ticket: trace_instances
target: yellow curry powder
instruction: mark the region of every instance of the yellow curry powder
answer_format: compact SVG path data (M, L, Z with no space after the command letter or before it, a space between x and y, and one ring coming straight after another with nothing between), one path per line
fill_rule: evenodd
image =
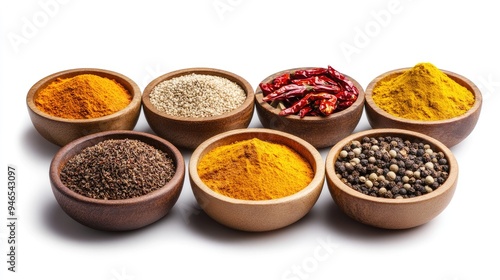
M279 198L291 195L305 188L312 180L314 173L309 163L299 154L287 146L253 138L253 139L240 141L227 145L214 148L200 159L197 170L202 181L210 188L217 192L229 197L246 200L266 200Z
M431 121L448 119L462 115L472 107L475 101L473 93L450 78L443 72L430 63L419 63L402 74L392 78L380 81L373 89L372 97L377 106L391 114L400 117L415 120Z
M110 79L91 74L83 74L68 78L57 79L38 92L35 97L35 104L41 111L54 116L70 119L87 119L100 117L112 114L126 107L131 101L132 97L126 89L121 84Z

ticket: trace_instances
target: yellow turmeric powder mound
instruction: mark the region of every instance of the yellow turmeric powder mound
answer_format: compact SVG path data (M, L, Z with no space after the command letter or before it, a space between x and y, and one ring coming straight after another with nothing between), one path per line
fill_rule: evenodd
M100 117L112 114L126 107L131 101L132 97L122 85L110 79L91 74L83 74L70 78L57 79L38 92L35 97L35 104L39 109L48 114L59 117L71 119L87 119Z
M373 89L372 97L377 106L391 114L400 117L415 120L431 121L448 119L462 115L472 107L475 101L473 93L450 78L443 72L430 63L419 63L402 74L392 78L380 81Z
M200 159L197 170L202 181L210 188L217 192L229 197L246 200L266 200L279 198L291 195L305 188L313 180L314 172L309 163L299 154L287 146L253 138L214 148Z

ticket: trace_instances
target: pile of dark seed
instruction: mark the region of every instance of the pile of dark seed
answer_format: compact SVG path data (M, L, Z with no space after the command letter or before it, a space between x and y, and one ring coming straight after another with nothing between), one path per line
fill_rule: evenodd
M370 196L389 198L410 198L432 192L445 182L449 174L449 166L447 160L442 152L433 151L430 145L422 142L414 142L397 137L386 136L388 137L365 137L360 141L353 141L342 149L335 163L335 170L337 175L342 181L353 189Z
M116 140L104 140L93 146L86 148L67 162L63 168L60 175L61 181L72 191L91 198L115 200L131 198L144 195L160 188L170 181L176 171L173 161L167 154L139 140L124 139Z

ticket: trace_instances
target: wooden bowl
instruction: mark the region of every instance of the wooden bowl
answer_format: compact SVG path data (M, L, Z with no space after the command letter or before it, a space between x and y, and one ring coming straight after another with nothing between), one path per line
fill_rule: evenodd
M141 93L140 89L136 83L127 77L121 74L107 70L90 68L79 68L58 72L50 75L42 79L33 85L29 91L26 99L29 115L36 130L47 140L57 145L62 146L78 138L94 133L112 130L132 130L135 126L139 118L141 107ZM92 74L107 78L112 79L124 86L132 96L132 100L128 106L117 112L103 117L88 119L69 119L53 116L42 111L36 106L34 101L38 92L58 78L70 78L82 74Z
M345 76L352 81L359 91L358 98L349 108L326 117L316 116L307 116L301 119L298 115L279 116L280 109L272 106L267 102L262 100L264 96L260 87L256 87L255 96L256 110L260 121L263 127L277 130L289 133L304 139L317 148L331 147L340 140L352 133L358 124L363 113L364 101L364 89L358 82L345 74ZM261 82L266 83L271 81L275 78L287 72L291 73L296 70L303 69L310 69L313 67L303 67L286 70L270 75Z
M365 109L367 118L372 128L392 128L405 129L422 133L437 139L448 147L451 147L459 143L467 137L473 130L479 118L482 104L482 96L480 91L476 85L465 77L449 71L442 70L447 76L473 93L475 97L475 104L464 114L447 120L427 121L412 120L395 116L387 112L376 105L372 96L373 90L380 81L393 78L412 68L403 68L390 71L380 75L371 81L367 87L365 98Z
M372 130L362 131L349 136L336 144L329 152L326 159L326 177L328 188L333 199L340 210L356 221L379 228L392 229L405 229L419 226L428 222L440 214L447 206L453 197L457 184L459 169L457 161L451 151L442 143L435 139L424 134L406 130L396 129L370 129ZM449 169L449 176L445 182L434 191L416 197L399 199L391 198L375 197L364 194L353 189L342 182L337 176L334 167L340 152L344 146L355 140L359 141L364 137L377 137L380 136L398 136L406 140L420 140L429 144L434 151L440 151L444 153L445 157L448 161Z
M285 227L297 221L307 214L316 202L321 192L324 182L324 163L320 154L314 147L302 139L286 133L262 128L254 128L252 129L240 129L226 132L215 136L205 141L193 152L189 164L189 176L193 193L201 208L214 220L228 227L244 231L257 232L268 231ZM289 196L271 200L244 200L232 198L218 193L206 186L200 178L197 171L198 161L209 151L217 147L239 141L255 138L286 145L298 152L311 164L315 174L310 184L300 191Z
M158 77L149 83L144 90L142 99L145 117L152 130L158 135L166 139L179 147L190 149L194 149L201 143L207 139L217 134L233 129L246 128L250 123L253 113L254 108L253 99L254 91L250 84L243 78L233 73L222 70L210 68L189 68L171 72ZM161 82L177 77L194 73L198 74L218 76L228 79L236 83L243 88L246 94L246 98L243 104L234 110L218 116L198 118L182 117L173 116L159 110L150 102L150 93Z
M82 224L95 229L107 231L124 231L137 229L148 225L164 217L175 204L182 190L185 174L185 164L182 155L176 147L167 141L157 136L141 132L119 130L97 133L80 138L67 144L58 151L51 162L49 174L52 190L57 202L70 217ZM135 139L150 145L166 153L173 159L176 170L173 178L160 189L154 191L139 197L117 200L94 199L79 194L71 190L63 184L60 178L61 171L68 160L86 148L108 139Z

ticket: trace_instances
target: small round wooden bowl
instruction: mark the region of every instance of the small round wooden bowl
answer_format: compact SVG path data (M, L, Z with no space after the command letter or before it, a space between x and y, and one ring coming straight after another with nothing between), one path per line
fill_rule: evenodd
M67 144L58 151L51 162L49 174L52 190L56 200L63 210L72 218L82 224L95 229L106 231L127 231L144 227L164 217L175 204L182 190L185 174L185 163L182 155L176 147L167 141L157 136L141 132L120 130L97 133L80 138ZM133 139L141 141L154 147L168 154L173 160L176 170L172 179L160 189L139 197L119 200L109 200L89 198L72 191L63 184L60 178L60 173L69 159L76 155L86 148L108 139Z
M47 140L59 146L63 146L76 139L94 133L112 130L132 130L135 126L138 120L141 109L141 93L140 89L136 83L127 77L121 74L107 70L91 68L80 68L76 69L66 70L52 74L40 80L31 87L27 95L26 101L30 118L36 130ZM53 116L42 111L36 106L34 101L38 92L54 81L59 78L70 78L82 74L92 74L114 80L122 85L132 95L132 99L129 105L123 109L115 113L103 117L88 119L69 119Z
M359 122L363 112L364 102L364 89L358 82L349 76L344 76L352 81L359 91L358 99L348 108L340 112L338 112L326 117L316 116L306 116L302 119L299 115L279 116L280 109L272 106L267 102L262 100L264 96L259 86L255 91L255 99L257 115L263 127L278 130L292 134L304 139L317 148L321 148L333 146L336 143L353 132ZM275 78L287 72L291 73L296 70L303 69L310 69L313 67L302 67L282 71L269 76L261 82L266 83L271 81Z
M416 227L425 224L440 214L447 206L453 197L457 184L459 169L457 161L451 151L442 143L435 139L424 134L406 130L396 129L372 129L353 134L339 142L331 149L327 155L326 162L326 179L330 194L340 210L356 221L379 228L392 229L404 229ZM404 140L418 140L428 143L434 151L440 151L444 153L450 167L448 179L438 188L432 192L417 197L400 199L375 197L369 196L355 190L343 183L336 174L334 167L340 152L344 146L355 140L359 141L364 137L377 137L380 136L396 136L400 137Z
M378 76L369 83L365 92L365 109L367 118L372 128L392 128L405 129L422 133L430 136L440 141L448 147L451 147L463 141L473 130L479 118L482 104L482 96L480 91L476 85L466 78L460 75L446 70L442 70L447 76L473 93L475 97L475 102L471 109L464 114L447 120L427 121L412 120L395 116L387 112L376 105L372 96L373 90L380 81L395 78L411 68L402 68L386 72Z
M244 231L255 232L269 231L285 227L299 220L307 214L316 202L321 192L324 182L324 163L320 154L314 147L302 139L286 133L262 128L253 128L251 129L238 129L217 135L203 142L192 154L189 164L189 176L193 193L200 207L212 218L219 223L231 228ZM286 197L270 200L263 200L257 201L236 199L217 193L204 184L198 175L197 168L200 159L211 150L217 147L252 138L286 145L299 153L310 163L315 173L312 182L299 192Z
M254 108L253 99L254 91L248 81L241 77L233 73L222 70L210 68L188 68L171 72L160 76L153 80L145 87L142 98L144 113L147 121L152 130L158 135L166 139L177 146L193 150L201 143L207 139L215 135L229 130L236 129L245 128L249 126L253 113ZM166 80L181 76L193 74L209 75L222 77L230 80L242 87L246 94L246 98L243 104L239 107L229 112L218 116L199 118L177 117L163 112L157 109L150 101L150 93L158 84Z

